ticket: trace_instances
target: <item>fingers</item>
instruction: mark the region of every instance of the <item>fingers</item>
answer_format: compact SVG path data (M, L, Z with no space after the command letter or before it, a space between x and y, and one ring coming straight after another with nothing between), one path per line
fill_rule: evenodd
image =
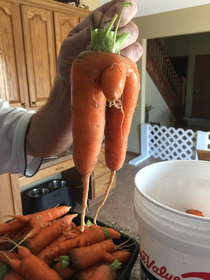
M58 72L61 78L68 82L70 81L70 71L71 65L73 61L79 54L80 53L85 50L90 41L90 30L89 26L88 26L80 32L75 34L71 33L69 35L62 43L57 63Z
M119 29L118 32L119 36L122 33L127 33L131 35L126 39L126 40L121 48L121 50L128 47L128 46L132 44L137 40L139 33L138 27L132 22L129 22L127 25Z
M138 42L136 42L131 45L123 49L120 53L122 55L127 57L135 63L136 62L139 60L143 53L143 50L141 46Z
M110 8L106 10L105 11L104 6L102 6L100 11L104 14L103 15L102 21L104 22L103 26L100 26L100 28L106 28L111 20L114 16L116 14L118 14L119 15L122 9L122 3L127 2L124 0L118 0L110 2L116 3L110 7ZM132 5L133 6L126 7L123 12L122 17L120 21L120 25L119 26L120 28L128 24L136 14L137 12L137 6L135 2L136 1L131 1ZM114 28L115 27L118 21L117 19L114 24Z
M119 15L122 9L122 3L127 2L126 0L112 0L97 9L89 14L84 20L72 29L72 33L77 33L79 32L91 24L92 18L93 13L97 11L102 12L103 14L102 21L104 24L101 28L106 28L108 25L110 21L114 16L117 13ZM131 20L135 15L137 12L137 5L134 0L131 0L132 6L130 6L124 9L122 17L120 23L119 27L123 27L124 26L131 21ZM114 25L114 27L117 23L117 19Z

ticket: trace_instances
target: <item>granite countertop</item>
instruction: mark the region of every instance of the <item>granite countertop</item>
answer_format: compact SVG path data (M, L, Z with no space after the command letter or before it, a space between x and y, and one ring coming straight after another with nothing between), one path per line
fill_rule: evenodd
M45 158L42 163L41 168L44 168L51 165L59 163L68 159L69 159L73 158L72 151L72 146L69 146L65 151L60 154L56 155L55 157Z
M138 242L139 242L139 234L136 233L131 231L130 229L119 226L117 223L111 222L105 222L105 224L107 224L114 228L115 229L123 233L132 238ZM132 269L130 279L128 280L140 280L140 255L138 255L137 259Z

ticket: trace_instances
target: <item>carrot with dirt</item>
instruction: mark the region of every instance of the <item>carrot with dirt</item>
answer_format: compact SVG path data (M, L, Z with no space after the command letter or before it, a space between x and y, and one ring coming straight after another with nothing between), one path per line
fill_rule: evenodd
M112 259L111 253L113 253L116 247L112 240L106 240L99 243L96 243L89 246L71 249L68 254L69 258L69 267L74 270L80 270L91 266L98 263L103 262L101 261L109 262L110 259Z
M119 107L118 100L123 93L125 84L131 84L126 80L130 79L129 72L129 67L137 67L133 64L129 63L127 59L118 54L123 43L128 38L129 34L124 33L120 35L117 34L119 23L114 31L110 31L118 15L115 15L113 19L105 30L92 28L91 33L91 42L86 51L77 56L72 65L71 73L72 99L72 115L73 151L73 157L76 168L82 174L83 190L83 198L81 216L81 231L84 231L84 219L87 206L87 199L89 187L89 180L91 172L93 171L97 162L104 134L105 124L105 115L107 100L113 106ZM127 2L123 4L123 9L131 4ZM120 137L124 142L124 137L120 133ZM131 87L137 87L135 84ZM118 151L118 147L114 147ZM122 14L121 12L120 19Z
M72 239L70 239L58 244L57 246L52 249L47 253L45 257L48 258L55 258L64 255L68 254L68 252L74 248L79 247L83 247L104 241L106 239L112 238L113 239L120 239L121 236L120 233L114 230L110 230L110 233L108 228L94 227L82 233L76 237Z
M29 251L27 248L21 246L19 247L18 248L18 253L20 257L20 260L14 259L9 259L10 265L13 270L19 273L28 280L62 280L62 279L57 273L57 272L52 269L45 263Z
M101 265L105 263L103 261L102 263L98 263L89 267L85 269L79 270L75 272L72 278L72 280L88 280ZM106 261L110 261L110 265L111 264L116 260L117 260L120 262L122 266L126 264L129 260L131 256L131 254L129 251L125 250L119 250L117 251L112 253L108 260L107 258ZM119 270L117 270L117 275L119 276L122 268L119 268Z
M36 255L45 247L49 244L61 234L71 223L73 218L77 216L77 214L73 214L71 215L67 215L57 220L50 225L40 229L39 233L38 234L23 241L22 246L26 247L35 255Z
M41 250L36 256L45 262L48 266L52 266L54 262L54 257L50 258L46 258L46 255L51 249L55 248L58 244L63 242L66 241L66 238L62 232L61 234Z

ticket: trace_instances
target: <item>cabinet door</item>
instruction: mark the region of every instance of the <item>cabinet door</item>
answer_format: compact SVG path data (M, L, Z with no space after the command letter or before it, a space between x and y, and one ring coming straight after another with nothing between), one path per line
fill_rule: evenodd
M56 52L58 57L60 49L62 43L67 36L68 34L73 28L75 26L79 23L79 18L75 16L58 12L54 12L55 30L56 48Z
M24 52L22 30L21 26L20 5L17 3L12 3L8 1L4 1L0 0L0 90L1 98L9 101L11 107L19 106L26 107L28 103L27 97L28 93L25 62Z
M52 11L34 7L30 6L22 5L21 9L22 11L22 15L24 38L26 59L27 71L29 86L29 97L30 107L36 107L44 105L48 97L53 85L56 73L55 45L54 38L53 16Z

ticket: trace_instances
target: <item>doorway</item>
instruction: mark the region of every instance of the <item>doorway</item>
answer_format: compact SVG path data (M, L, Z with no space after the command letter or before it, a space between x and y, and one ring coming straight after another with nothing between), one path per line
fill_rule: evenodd
M210 54L205 54L203 55L196 55L195 59L194 78L193 95L192 112L192 116L193 118L197 118L210 119Z

